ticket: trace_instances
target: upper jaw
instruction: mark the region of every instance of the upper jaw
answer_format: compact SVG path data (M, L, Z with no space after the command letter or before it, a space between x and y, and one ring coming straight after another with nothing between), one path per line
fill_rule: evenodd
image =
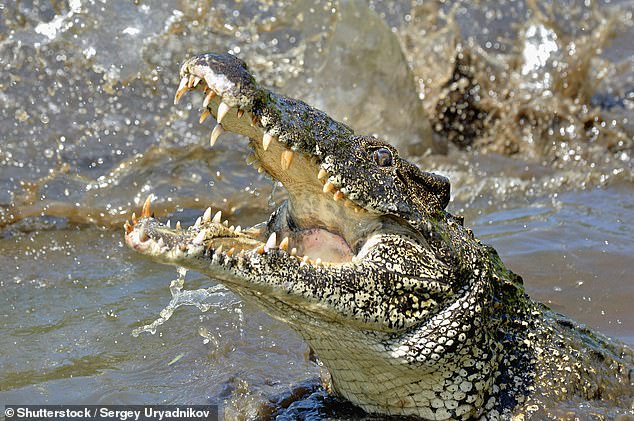
M204 121L210 114L218 121L211 134L210 141L212 147L226 130L248 137L254 152L249 159L250 163L260 171L264 171L284 184L291 195L296 188L322 194L357 211L364 209L348 198L338 176L329 172L322 159L325 155L334 149L331 143L353 134L349 128L331 119L322 112L311 107L300 101L280 96L258 86L243 61L228 54L217 55L209 53L189 58L181 67L181 81L175 96L176 104L185 92L198 89L203 91L203 110L200 121Z
M356 210L382 215L392 215L432 240L435 222L444 222L445 216L443 211L449 199L449 181L443 177L421 171L415 166L400 158L393 147L373 137L355 135L349 127L333 120L325 113L297 100L279 95L258 85L244 62L228 54L203 54L186 60L181 69L181 81L175 97L176 102L189 89L200 89L204 92L202 120L212 114L217 121L210 138L212 146L223 132L231 131L249 138L254 152L250 160L253 165L283 183L292 197L295 190L309 189L313 192L321 194ZM376 148L388 149L394 157L392 168L379 168L370 156Z

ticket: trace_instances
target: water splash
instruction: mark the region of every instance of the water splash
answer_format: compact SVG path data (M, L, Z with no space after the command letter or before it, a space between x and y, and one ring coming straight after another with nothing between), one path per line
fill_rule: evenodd
M170 319L176 309L182 306L195 306L203 313L208 311L212 308L226 309L240 304L239 299L232 300L230 291L220 284L205 289L189 290L183 289L187 269L180 267L177 269L178 277L170 283L170 291L172 298L167 306L159 312L159 317L151 323L137 328L132 331L133 337L138 337L141 333L146 332L154 335L158 327L162 325ZM241 310L238 308L239 321L241 327L243 320ZM209 335L202 335L201 336L210 339ZM217 340L213 340L217 345Z
M49 41L55 39L59 32L65 31L73 26L72 21L73 16L81 11L81 1L77 0L71 0L69 3L70 11L65 14L57 15L49 22L41 22L33 29L37 33L47 37Z
M540 23L532 23L528 27L524 34L525 40L522 55L523 63L521 67L521 73L527 80L522 82L522 87L533 88L542 91L550 87L552 83L552 76L549 71L552 66L552 61L557 59L557 52L561 51L557 42L558 38L554 30Z

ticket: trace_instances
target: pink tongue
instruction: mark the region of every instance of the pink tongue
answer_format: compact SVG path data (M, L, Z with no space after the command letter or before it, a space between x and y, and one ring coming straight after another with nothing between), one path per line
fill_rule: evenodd
M344 239L338 235L322 229L312 229L304 231L297 235L296 239L298 246L298 255L308 255L312 259L321 258L322 261L335 263L350 262L352 258L353 254L350 248Z

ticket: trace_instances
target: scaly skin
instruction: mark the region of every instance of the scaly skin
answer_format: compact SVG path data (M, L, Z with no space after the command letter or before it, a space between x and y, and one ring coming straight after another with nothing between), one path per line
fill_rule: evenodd
M221 281L246 300L251 300L301 334L329 371L330 391L373 414L406 415L430 419L508 418L513 414L542 414L584 400L611 413L632 410L632 350L622 345L616 345L534 302L525 295L520 277L507 270L493 249L480 243L459 219L444 210L449 200L449 181L443 177L422 171L401 158L393 147L375 138L355 135L351 129L302 102L276 94L258 85L243 62L230 55L204 54L185 61L181 69L182 81L175 100L188 90L202 89L206 97L202 119L211 113L219 122L212 134L212 145L226 129L247 136L254 154L253 164L284 184L290 198L272 214L268 222L244 231L230 226L209 210L189 229L167 227L151 216L147 201L141 218L125 226L127 245L159 261L194 269Z

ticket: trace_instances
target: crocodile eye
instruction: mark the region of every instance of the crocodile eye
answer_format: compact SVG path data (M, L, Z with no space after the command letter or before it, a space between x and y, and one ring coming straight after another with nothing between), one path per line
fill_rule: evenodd
M392 154L390 150L386 148L378 148L373 153L373 158L375 162L378 166L383 167L391 166L393 161Z

